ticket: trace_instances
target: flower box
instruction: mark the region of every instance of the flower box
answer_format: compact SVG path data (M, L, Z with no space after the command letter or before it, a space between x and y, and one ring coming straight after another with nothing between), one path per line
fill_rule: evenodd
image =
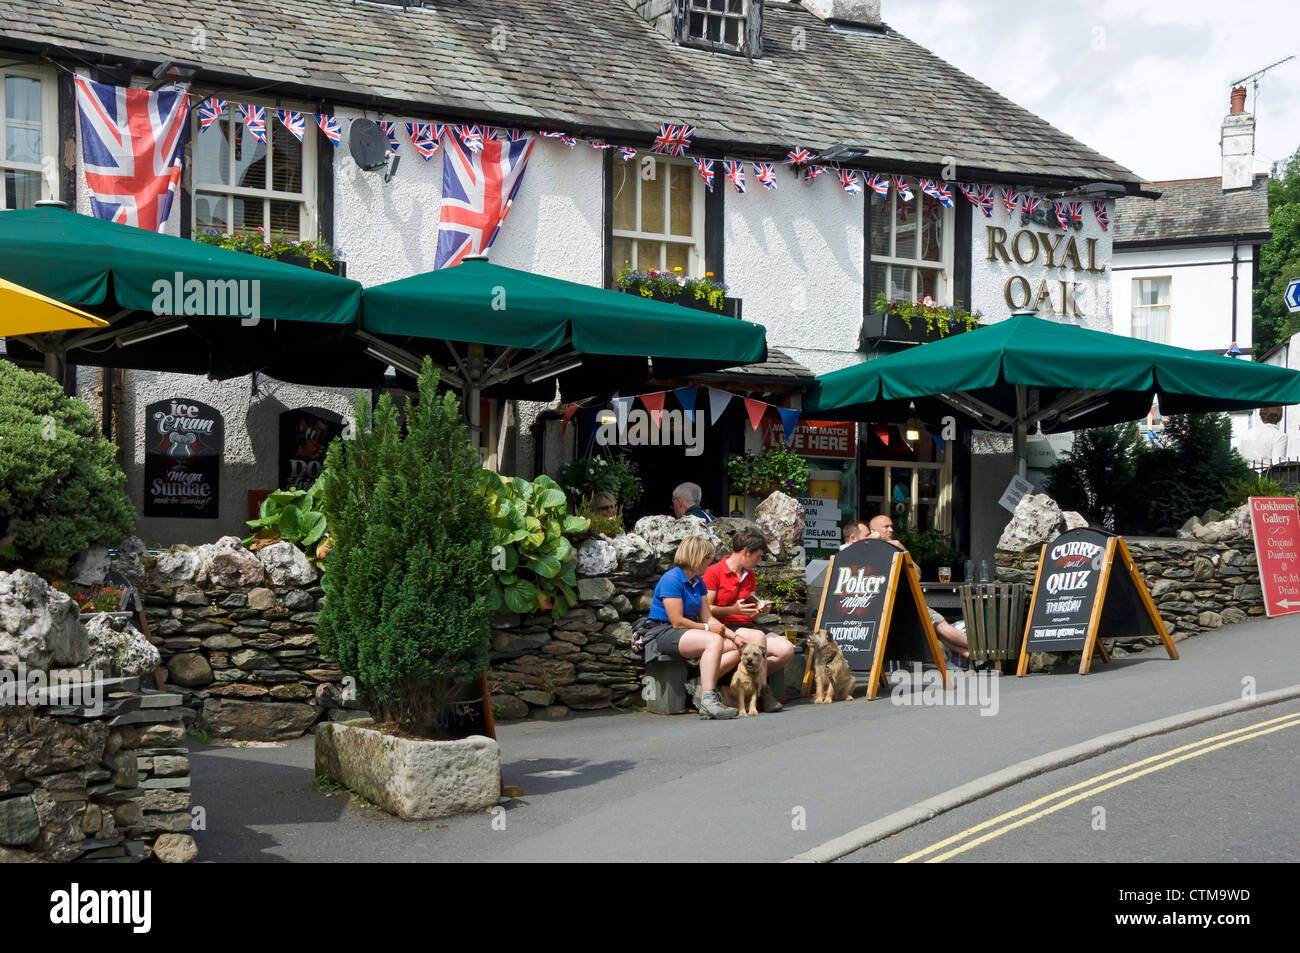
M667 294L657 291L652 292L650 299L667 303L676 304L693 309L738 319L742 318L742 299L724 296L721 309L713 309L706 298L697 298L691 293L684 290L676 294ZM620 288L624 293L641 294L635 288Z
M276 259L283 263L307 268L312 270L330 273L340 277L346 277L346 262L338 259L331 264L319 263L314 265L307 256L297 255L283 255Z
M967 328L963 321L950 321L950 331L944 336L930 331L922 317L913 318L910 328L900 315L877 312L871 312L864 317L860 338L864 344L885 341L907 343L923 343L965 332Z

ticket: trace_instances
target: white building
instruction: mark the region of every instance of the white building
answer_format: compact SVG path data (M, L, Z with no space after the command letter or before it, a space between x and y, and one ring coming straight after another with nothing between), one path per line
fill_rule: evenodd
M568 133L579 142L539 139L512 210L491 252L495 263L607 288L624 262L715 274L744 304L743 318L765 325L769 345L817 374L859 362L881 347L876 296L965 305L991 323L1023 309L1102 329L1111 327L1111 238L1085 198L1138 192L1136 175L1060 132L888 28L877 3L849 0L730 3L724 13L699 0L523 0L506 12L489 0L433 4L339 0L232 0L190 14L160 0L140 0L123 9L111 0L6 0L9 14L0 26L1 116L24 112L31 155L0 157L10 187L0 207L25 206L39 196L90 209L77 146L72 76L141 87L166 60L195 63L194 100L218 95L232 104L218 124L202 133L194 117L181 192L166 229L185 238L200 229L252 228L329 241L344 251L348 277L373 285L433 268L442 190L441 152L426 163L402 138L401 165L392 181L361 169L311 125L301 144L269 118L269 146L256 143L233 110L236 102L334 114L346 128L351 119L457 122ZM118 373L116 429L134 502L143 495L144 405L157 398L188 395L221 411L227 432L219 517L214 521L142 519L141 533L156 543L242 533L250 496L276 486L279 413L307 406L344 412L352 397L258 378L221 382L129 371ZM975 551L969 510L994 505L1006 482L999 474L972 478L969 432L939 448L924 428L940 421L882 421L898 438L876 447L869 426L855 459L836 463L844 512L868 516L905 484L907 520L953 533L964 550ZM715 513L728 505L718 458L685 459L661 447L656 479L697 479ZM530 475L543 454L533 452L532 409L517 406L501 469ZM915 198L845 193L835 168L898 177ZM697 132L687 158L646 157L661 122L689 122ZM690 156L744 159L748 190L738 195L716 163L714 190L707 191ZM990 198L981 209L950 183L952 207L921 191L919 178L953 176ZM728 389L797 406L798 397L759 376L739 377ZM795 147L809 148L829 171L809 181L781 161ZM1082 200L1078 222L1063 230L1050 215L1052 199ZM1045 200L1036 216L1006 210L1001 190ZM82 394L96 404L108 375L81 367ZM777 191L766 191L755 179L753 161L777 163ZM626 164L590 139L638 148L638 160ZM732 450L753 441L735 421L725 421ZM922 437L909 444L902 434L917 424ZM558 434L559 420L534 432Z

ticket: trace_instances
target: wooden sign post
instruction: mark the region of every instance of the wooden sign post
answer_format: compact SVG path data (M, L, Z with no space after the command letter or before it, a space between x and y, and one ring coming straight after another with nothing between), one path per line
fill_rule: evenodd
M1042 547L1017 673L1019 677L1027 673L1030 652L1082 652L1079 675L1089 671L1094 650L1108 662L1110 656L1099 638L1104 637L1159 636L1172 660L1179 656L1123 539L1100 530L1087 528L1068 531ZM1120 572L1113 571L1118 556Z
M885 660L912 661L931 658L942 672L945 691L950 687L946 661L929 617L917 577L906 554L883 540L868 540L852 544L832 557L827 569L814 629L826 629L840 648L854 673L869 673L867 699L873 699L885 679L883 669Z
M1295 497L1251 497L1249 501L1254 543L1266 613L1269 618L1300 612L1300 514Z

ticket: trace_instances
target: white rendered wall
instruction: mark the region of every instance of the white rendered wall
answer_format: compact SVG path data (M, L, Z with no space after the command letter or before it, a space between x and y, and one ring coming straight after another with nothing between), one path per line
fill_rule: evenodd
M1059 226L1034 223L1022 226L1019 212L1009 215L999 198L989 218L979 208L972 208L971 283L971 310L981 312L983 323L995 323L1022 311L1032 311L1041 317L1064 321L1097 330L1110 331L1112 314L1110 270L1112 254L1111 231L1100 228L1090 202L1084 202L1082 230L1063 231ZM1013 286L1012 307L1006 300L1008 281L1022 277L1029 288L1029 301L1024 307L1024 284L1017 280ZM1066 255L1072 239L1079 259ZM1108 214L1113 217L1114 203L1108 202ZM956 201L966 201L955 189ZM1055 247L1050 257L1046 250L1047 245ZM1040 303L1039 291L1048 293ZM1020 232L1029 232L1028 236L1017 238ZM1061 315L1063 305L1068 314Z
M732 296L743 298L743 318L766 326L768 346L781 349L819 375L863 360L857 349L862 322L864 223L863 197L845 195L833 174L827 173L807 185L778 166L778 191L768 193L749 173L746 193L738 195L719 173L716 187L725 189L725 278Z
M1232 342L1232 248L1231 243L1196 247L1183 246L1116 252L1113 276L1113 295L1115 311L1115 333L1129 336L1132 332L1132 292L1134 280L1144 278L1170 278L1170 344L1195 350L1225 351ZM1238 249L1237 316L1237 345L1244 350L1252 344L1252 271L1253 245L1241 244Z

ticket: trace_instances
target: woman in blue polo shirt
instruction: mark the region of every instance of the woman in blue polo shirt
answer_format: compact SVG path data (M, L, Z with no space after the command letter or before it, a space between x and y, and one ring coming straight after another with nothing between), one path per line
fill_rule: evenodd
M688 537L679 545L674 558L674 567L664 574L656 585L649 617L650 623L643 634L646 661L662 655L673 655L688 659L700 659L701 693L697 705L702 718L727 719L737 717L737 709L724 706L716 689L718 679L738 663L739 648L731 631L711 615L702 574L716 554L713 544L701 537Z

